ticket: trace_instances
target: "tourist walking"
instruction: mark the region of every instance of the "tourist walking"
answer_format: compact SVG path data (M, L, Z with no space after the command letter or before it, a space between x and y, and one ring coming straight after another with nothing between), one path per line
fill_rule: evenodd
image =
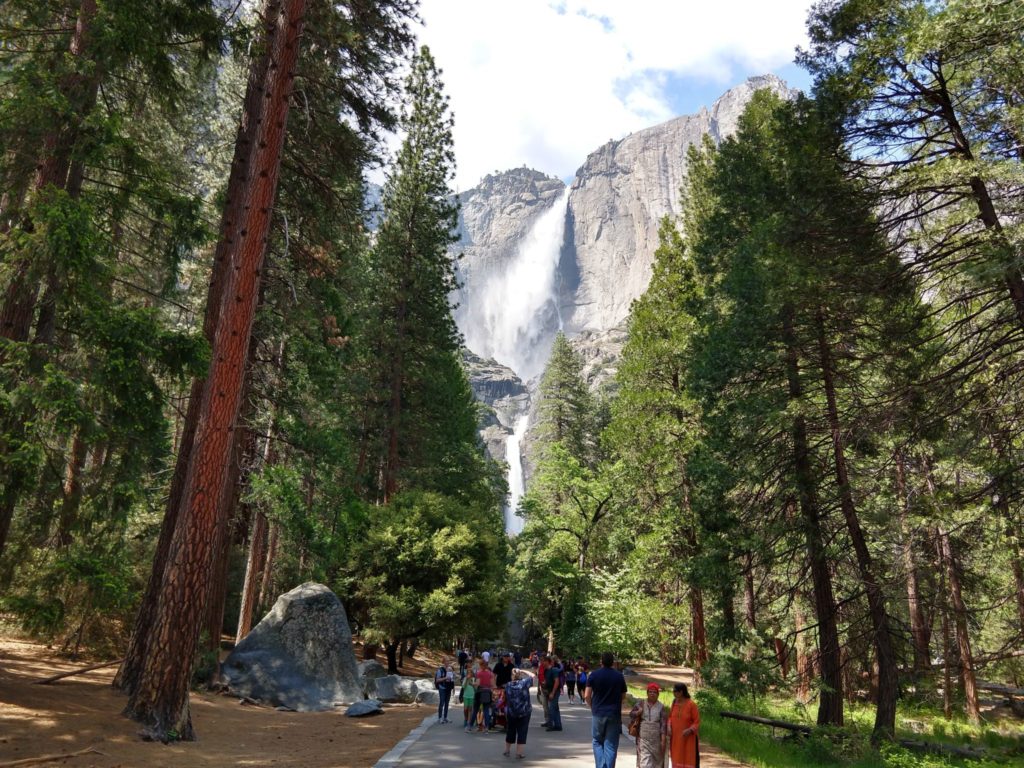
M542 707L544 719L542 725L545 728L550 726L549 706L546 689L546 674L551 664L550 658L546 655L540 659L538 670L538 701Z
M454 673L448 657L444 657L442 661L442 665L436 670L434 678L434 684L439 694L438 715L438 723L448 723L448 713L451 696L454 689L455 681Z
M464 678L462 684L459 697L464 709L464 728L468 731L470 728L470 718L474 711L474 707L476 684L475 677L471 675Z
M664 706L659 700L660 688L655 682L647 686L647 700L637 702L630 713L630 733L636 736L637 768L662 768L667 738L667 719Z
M585 702L591 707L592 717L592 741L596 768L615 768L621 728L621 710L627 691L626 683L623 674L614 668L614 655L606 651L602 656L602 667L589 674L584 695Z
M571 661L564 664L564 675L567 700L570 703L574 703L575 691L577 679L577 673L575 665Z
M476 674L477 686L474 701L474 707L470 729L472 731L472 725L476 723L478 711L483 713L483 721L477 729L483 733L491 728L492 722L493 683L494 679L493 672L483 663Z
M563 680L563 669L557 656L552 656L551 665L545 673L545 684L548 707L548 731L563 731L559 705L559 701Z
M508 757L514 744L516 748L516 758L523 758L523 750L527 740L527 734L532 711L530 688L534 681L532 674L522 669L515 669L511 681L504 686L506 710L506 730L504 755Z
M699 768L699 744L698 733L700 721L698 708L689 695L688 687L683 683L676 683L673 690L674 698L668 717L668 734L672 768Z
M578 665L577 680L577 686L579 693L581 704L585 703L584 698L584 694L587 684L588 674L586 666L582 663Z
M460 649L457 655L457 659L459 664L459 675L460 683L465 680L469 658L468 652L464 649Z

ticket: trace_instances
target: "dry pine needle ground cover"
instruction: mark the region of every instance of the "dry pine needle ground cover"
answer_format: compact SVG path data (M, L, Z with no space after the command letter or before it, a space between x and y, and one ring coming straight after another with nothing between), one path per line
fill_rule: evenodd
M80 752L92 748L97 751L37 765L65 765L71 768L106 768L144 766L183 768L205 766L301 766L305 768L369 768L434 710L424 705L385 705L385 714L368 718L347 718L340 712L314 713L279 712L269 708L240 705L235 697L207 694L192 694L192 716L199 738L198 742L167 745L142 742L136 735L140 727L120 714L125 698L109 686L117 667L94 671L44 686L32 682L90 664L86 661L70 662L55 655L41 644L10 638L0 638L0 765L31 758ZM403 675L430 675L430 659L406 661Z

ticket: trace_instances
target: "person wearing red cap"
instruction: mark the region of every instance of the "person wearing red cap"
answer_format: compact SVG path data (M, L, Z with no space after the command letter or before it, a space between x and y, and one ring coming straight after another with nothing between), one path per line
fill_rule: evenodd
M646 700L638 702L630 712L630 733L635 734L637 753L637 768L662 768L667 739L667 719L664 706L659 700L660 686L653 682L648 685Z

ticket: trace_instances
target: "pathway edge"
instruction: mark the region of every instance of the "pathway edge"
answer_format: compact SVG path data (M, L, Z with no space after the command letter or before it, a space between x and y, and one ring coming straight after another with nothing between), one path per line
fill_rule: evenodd
M423 736L426 732L434 723L436 719L436 715L427 715L420 725L415 728L404 738L400 741L388 752L384 755L374 764L373 768L393 768L399 765L404 753Z

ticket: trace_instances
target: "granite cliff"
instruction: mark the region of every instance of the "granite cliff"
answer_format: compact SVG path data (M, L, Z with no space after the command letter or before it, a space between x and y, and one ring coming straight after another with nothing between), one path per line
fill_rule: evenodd
M481 433L493 457L504 459L504 443L520 415L530 411L529 395L544 365L555 332L564 330L584 357L588 382L597 390L610 384L626 336L625 324L632 301L642 295L650 279L661 219L681 214L680 195L686 174L688 149L708 138L717 143L736 132L741 113L756 91L766 88L788 99L797 95L780 78L769 75L749 78L694 115L685 115L608 143L589 154L567 190L564 181L524 167L487 176L478 185L460 195L459 243L452 249L461 286L456 295L456 319L469 351L467 365L477 395L489 408ZM530 434L524 436L524 452L529 453Z

